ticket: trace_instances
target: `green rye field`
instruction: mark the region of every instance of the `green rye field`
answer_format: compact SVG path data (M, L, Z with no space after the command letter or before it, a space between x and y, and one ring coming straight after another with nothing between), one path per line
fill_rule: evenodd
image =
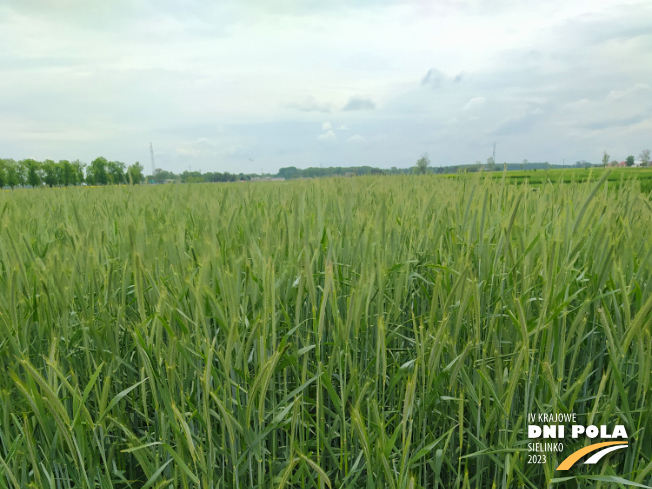
M283 182L21 190L0 192L0 486L6 488L403 488L611 488L616 477L652 486L652 204L639 182L596 173L580 182L511 183L502 176L365 177ZM581 424L625 425L630 446L609 456L603 463L556 473L557 464L580 446L571 445L542 464L528 463L527 414L538 412L576 413Z
M506 174L507 181L513 183L522 183L526 181L532 185L539 186L549 181L555 183L562 181L566 183L572 183L585 182L591 179L600 179L604 174L608 173L608 180L612 185L619 185L630 179L634 179L639 182L641 191L649 194L652 190L652 168L601 168L581 169L569 168L567 169L539 170L511 171ZM491 172L493 178L502 178L502 172Z

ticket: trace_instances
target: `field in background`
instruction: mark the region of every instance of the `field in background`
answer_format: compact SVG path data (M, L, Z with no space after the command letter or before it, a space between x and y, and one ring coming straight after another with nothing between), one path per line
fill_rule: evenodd
M601 178L605 173L609 173L608 181L619 185L628 180L635 180L639 182L641 191L649 194L652 190L652 168L600 168L582 169L571 168L567 169L541 170L510 171L506 173L508 181L514 183L522 183L527 181L531 185L539 186L549 181L553 183L561 182L568 183L574 183L585 182L591 179L595 180ZM490 175L494 178L502 178L502 172L485 173Z
M541 185L538 190L479 174L468 177L364 177L271 183L17 190L0 195L0 487L35 487L393 488L546 487L555 476L579 477L559 487L593 487L595 482L580 478L587 474L613 475L652 486L652 339L649 326L652 303L652 205L633 181ZM572 412L582 424L624 424L630 436L630 448L613 454L602 464L561 474L553 470L576 446L541 465L527 464L527 412Z

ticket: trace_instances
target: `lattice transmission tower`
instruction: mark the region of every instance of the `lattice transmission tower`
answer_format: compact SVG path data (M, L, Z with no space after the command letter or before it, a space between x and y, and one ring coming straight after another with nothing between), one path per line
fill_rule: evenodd
M150 141L150 148L151 162L152 172L152 176L154 176L156 168L154 155L152 143Z

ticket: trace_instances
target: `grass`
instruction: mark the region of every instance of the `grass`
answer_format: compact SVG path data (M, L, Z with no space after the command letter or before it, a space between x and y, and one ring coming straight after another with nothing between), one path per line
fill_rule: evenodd
M468 177L372 177L275 183L27 190L0 194L0 487L93 488L419 488L596 487L585 475L615 476L652 486L652 338L650 332L652 301L652 206L635 182L546 183L537 188L478 176ZM575 412L582 424L625 424L631 445L593 468L573 468L570 481L555 483L555 468L577 445L539 465L527 463L526 415L530 412Z

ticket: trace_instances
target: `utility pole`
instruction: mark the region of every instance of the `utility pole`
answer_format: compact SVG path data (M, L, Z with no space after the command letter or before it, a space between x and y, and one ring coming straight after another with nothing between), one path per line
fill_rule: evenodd
M496 144L494 141L493 150L493 161L495 165L496 163Z

